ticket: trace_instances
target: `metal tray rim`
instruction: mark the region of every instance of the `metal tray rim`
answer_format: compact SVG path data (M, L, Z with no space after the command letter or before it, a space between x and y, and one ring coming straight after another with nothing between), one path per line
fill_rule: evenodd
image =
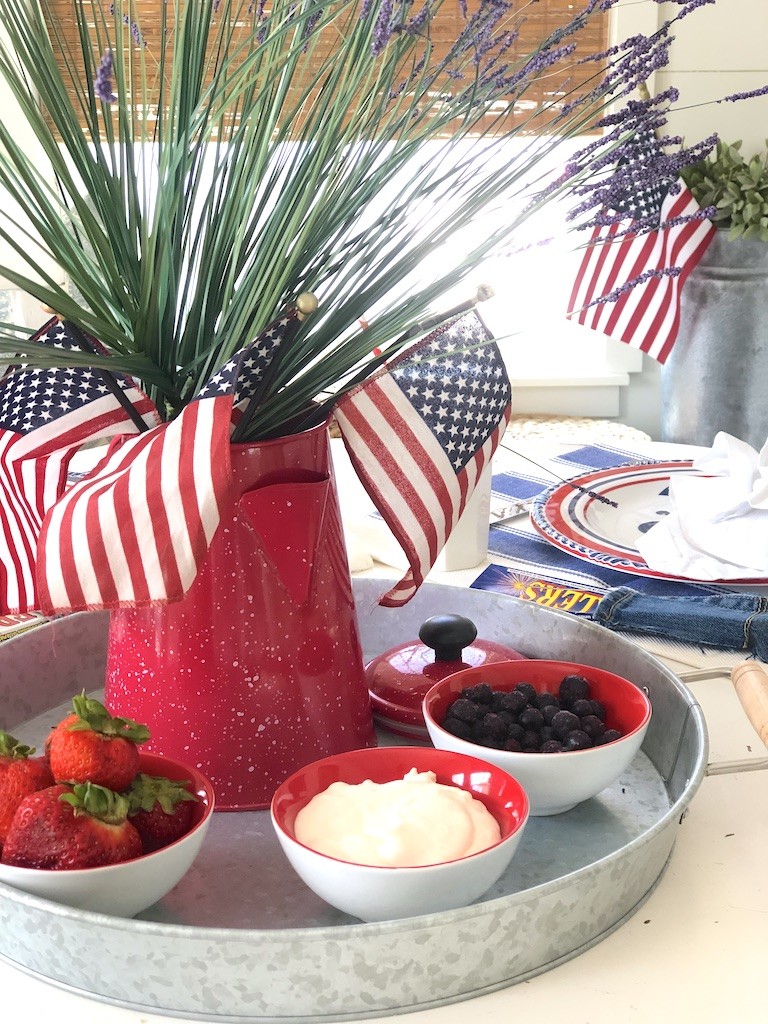
M648 686L659 686L659 696L672 698L675 714L663 733L673 741L644 751L667 793L642 831L610 851L598 850L594 859L556 877L452 911L379 923L347 922L265 928L214 926L121 918L69 908L0 884L0 918L14 925L14 907L38 929L33 944L10 941L0 945L0 955L14 966L61 988L119 1006L206 1021L320 1024L399 1014L458 1002L513 985L571 959L621 926L648 897L664 873L674 847L677 825L707 771L708 741L703 713L688 687L658 658L592 622L574 623L574 616L522 602L509 596L440 585L425 586L397 627L407 636L418 617L436 613L432 606L458 599L489 620L499 633L530 637L531 658L551 645L594 652L596 657L624 661L634 669L648 669ZM71 954L64 964L51 941L66 934L80 947L82 964L96 936L135 948L151 985L159 962L166 961L177 971L171 990L139 990L130 982L111 995L101 982L92 988L80 966L73 972ZM309 982L297 983L295 956L313 964L332 946L347 958L345 970L318 1002ZM483 940L480 946L491 958L491 965L469 967L459 979L444 977L441 950L469 936ZM388 627L375 607L382 580L354 580L363 632L367 632L371 648L388 637ZM211 976L228 987L224 1004L209 1004L205 986L187 988L189 966L199 958L202 943L216 950ZM370 963L402 966L434 956L437 979L403 969L384 990L371 992L373 1003L363 997ZM48 638L23 644L36 630L2 644L2 650L48 654ZM290 951L291 971L275 994L267 995L268 967L284 963ZM529 912L534 903L555 927L528 926ZM86 662L80 662L94 680L100 645L91 643ZM509 942L497 946L489 939L500 928L512 928ZM64 623L61 636L72 641L72 624ZM46 684L37 665L32 680ZM607 651L596 649L604 637ZM232 986L244 987L242 997ZM591 909L585 913L585 893Z

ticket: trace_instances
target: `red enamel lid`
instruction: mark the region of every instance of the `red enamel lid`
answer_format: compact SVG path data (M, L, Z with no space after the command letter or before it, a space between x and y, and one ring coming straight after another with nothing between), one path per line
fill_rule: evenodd
M457 614L445 614L431 617L422 624L418 640L409 641L391 649L374 659L366 666L366 675L374 717L379 724L394 732L412 738L428 737L421 709L423 697L435 681L469 667L479 667L487 663L522 659L524 655L507 646L491 641L477 639L477 628L471 620Z

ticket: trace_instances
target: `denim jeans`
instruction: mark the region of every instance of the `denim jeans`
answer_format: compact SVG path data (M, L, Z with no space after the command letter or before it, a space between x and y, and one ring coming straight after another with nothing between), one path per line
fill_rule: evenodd
M768 661L768 597L728 592L712 596L659 597L642 594L626 586L608 590L593 612L593 620L613 630L642 633L647 635L664 637L685 642L753 653L762 661Z

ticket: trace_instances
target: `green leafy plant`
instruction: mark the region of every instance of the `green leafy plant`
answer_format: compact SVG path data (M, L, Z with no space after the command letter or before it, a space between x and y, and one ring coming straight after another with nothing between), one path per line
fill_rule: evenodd
M718 142L716 150L707 157L681 171L683 178L701 207L712 207L716 211L711 218L718 228L728 229L728 239L755 239L768 242L768 151L756 154L748 160L741 152L742 140L732 143Z
M153 5L137 0L0 0L6 42L0 42L0 70L37 145L32 153L19 144L18 126L0 119L0 183L8 197L0 213L0 236L16 257L0 274L106 345L109 356L41 351L13 324L2 330L0 352L18 354L30 365L89 365L136 376L166 419L174 417L216 371L303 292L315 293L320 307L271 361L269 381L241 439L271 437L326 418L331 397L367 375L416 335L425 313L433 323L446 300L488 257L509 249L521 225L545 205L577 191L645 121L653 131L661 125L672 95L663 94L614 112L667 57L672 23L700 6L692 0L676 0L678 13L649 38L636 37L601 54L585 54L574 45L617 0L588 0L569 7L560 24L542 18L542 39L520 53L514 47L536 4L489 0L455 6L465 14L462 28L441 47L433 39L433 26L455 0L272 0L171 0ZM580 160L565 169L556 156L563 142L587 132L594 133ZM435 269L428 262L440 248L455 254L455 263ZM487 228L462 248L463 233L481 222ZM141 16L151 9L157 22L143 26Z

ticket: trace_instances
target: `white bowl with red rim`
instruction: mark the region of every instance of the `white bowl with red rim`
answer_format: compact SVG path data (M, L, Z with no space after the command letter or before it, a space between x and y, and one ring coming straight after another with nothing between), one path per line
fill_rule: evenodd
M532 817L563 813L596 795L616 781L632 762L640 749L651 719L651 704L645 692L632 681L607 670L573 662L532 659L495 663L458 672L439 681L427 692L423 704L423 714L431 740L438 748L485 759L517 778L528 795ZM590 748L552 753L539 753L496 749L459 737L444 729L442 725L449 707L465 689L486 682L493 690L512 691L520 683L530 683L538 693L557 693L560 682L566 675L581 675L590 683L590 697L605 705L605 727L620 731L622 738Z
M211 782L193 767L161 755L141 752L139 769L142 773L187 782L189 790L199 797L193 808L192 825L189 831L176 841L154 852L116 864L90 868L61 870L33 869L0 863L0 882L39 897L82 910L107 914L116 917L131 917L159 901L180 882L198 855L210 825L215 803L214 791Z
M528 816L528 800L521 786L504 771L486 761L455 752L424 747L391 746L350 751L319 760L297 771L278 787L271 804L272 823L286 857L305 884L330 905L364 921L385 921L451 910L468 905L485 893L503 875L520 843ZM461 858L433 864L408 867L373 866L341 860L306 846L297 839L294 828L299 811L335 781L356 785L368 779L378 784L402 778L414 768L419 772L435 772L437 782L467 790L486 807L500 825L500 840L488 848Z

